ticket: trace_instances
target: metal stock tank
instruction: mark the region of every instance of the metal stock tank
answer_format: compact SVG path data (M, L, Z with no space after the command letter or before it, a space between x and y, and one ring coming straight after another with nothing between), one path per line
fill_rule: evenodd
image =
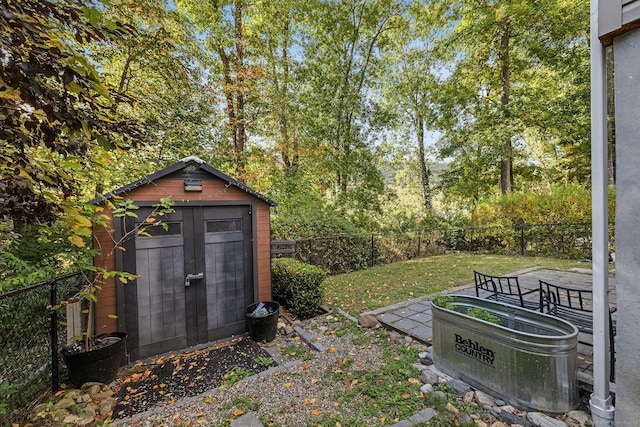
M552 413L563 413L575 408L579 403L577 379L577 328L566 321L541 313L502 303L464 295L449 295L437 298L431 303L433 318L433 358L435 366L446 374L464 381L478 389L499 397L512 405Z

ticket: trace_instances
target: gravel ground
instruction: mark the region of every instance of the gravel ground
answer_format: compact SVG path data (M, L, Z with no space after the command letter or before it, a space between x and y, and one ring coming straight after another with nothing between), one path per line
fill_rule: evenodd
M312 339L327 350L322 353L312 350L294 334L288 337L280 335L273 342L260 346L270 354L278 365L232 385L219 387L195 396L182 399L169 404L161 402L152 410L114 421L114 425L149 426L189 425L200 424L210 426L225 425L248 411L256 412L265 425L300 426L314 424L314 420L327 420L339 416L343 419L353 418L358 420L359 425L373 425L390 424L373 417L365 420L355 400L343 400L353 389L354 383L347 381L335 382L328 373L341 373L348 362L348 370L356 376L358 370L376 370L380 364L382 351L375 343L375 330L356 330L350 321L336 315L328 314L303 322L302 327Z

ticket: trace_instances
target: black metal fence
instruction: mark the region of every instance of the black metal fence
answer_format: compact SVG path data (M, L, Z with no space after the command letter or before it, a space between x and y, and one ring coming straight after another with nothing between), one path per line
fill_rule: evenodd
M59 388L61 358L59 349L66 338L64 323L66 314L65 309L54 309L61 301L71 298L87 283L85 276L80 273L76 273L20 289L0 295L0 403L6 412L3 416L0 410L0 425L20 422L41 396L49 390L55 391ZM8 389L12 389L11 393L5 395Z
M591 224L522 224L506 226L462 227L436 228L390 234L365 234L302 239L294 241L276 241L272 242L272 256L291 256L307 263L323 267L331 274L337 274L364 269L377 265L412 259L422 256L442 254L453 251L490 253L510 255L545 256L558 258L575 259L590 258L592 247ZM614 243L614 224L609 224L609 241Z

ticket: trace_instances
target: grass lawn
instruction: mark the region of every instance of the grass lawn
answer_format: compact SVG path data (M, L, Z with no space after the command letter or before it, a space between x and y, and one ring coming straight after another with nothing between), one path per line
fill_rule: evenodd
M473 269L498 276L534 266L565 270L576 267L591 268L591 263L550 258L457 253L422 258L380 266L360 271L328 277L325 281L324 303L342 308L350 314L356 316L361 313L383 307L391 304L434 293L473 282Z

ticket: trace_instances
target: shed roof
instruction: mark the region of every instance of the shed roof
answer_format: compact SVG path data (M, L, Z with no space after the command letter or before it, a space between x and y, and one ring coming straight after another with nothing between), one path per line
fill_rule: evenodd
M99 203L127 193L135 189L154 182L158 180L188 167L195 167L225 182L229 185L237 188L273 206L277 206L276 202L216 169L194 155L183 159L163 169L117 189L92 200L90 203L98 204Z

